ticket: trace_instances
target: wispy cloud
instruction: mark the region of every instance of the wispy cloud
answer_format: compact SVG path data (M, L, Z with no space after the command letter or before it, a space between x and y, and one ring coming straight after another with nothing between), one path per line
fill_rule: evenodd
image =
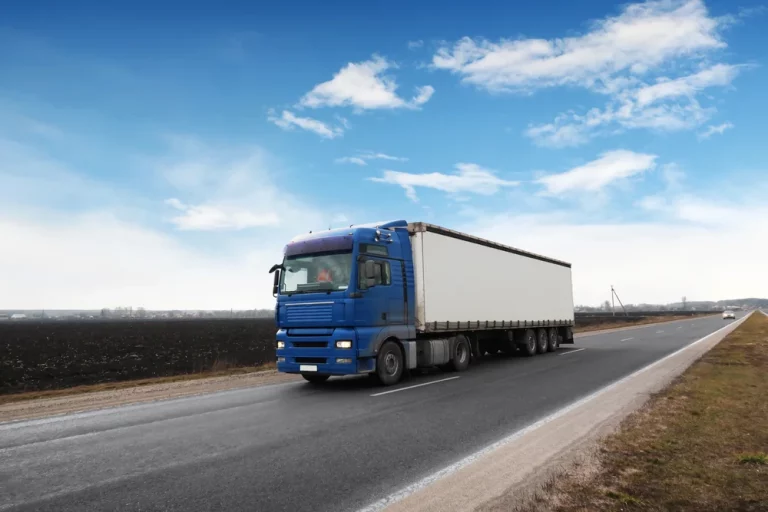
M633 92L638 107L643 107L661 100L683 96L691 97L708 87L729 85L737 75L739 68L738 66L723 64L717 64L693 74L675 79L660 79L655 84L642 87Z
M656 155L637 153L626 150L616 150L601 154L596 160L562 173L549 175L538 179L537 182L543 185L548 193L554 195L561 195L565 193L578 190L594 192L601 190L610 184L642 173L651 169L655 166Z
M170 219L180 230L239 230L256 227L277 225L279 221L278 215L274 212L257 212L251 211L241 205L211 204L187 205L175 198L166 199L167 204L183 213Z
M471 194L492 195L498 192L500 188L519 185L518 181L510 181L499 178L494 171L482 167L473 163L457 163L456 172L451 174L446 174L437 172L421 174L416 174L390 170L384 171L383 177L370 178L371 181L398 185L404 189L408 198L416 202L418 199L415 188L429 188L453 194L466 193Z
M341 164L353 164L361 166L366 166L367 164L366 160L361 157L342 157L336 159L335 162Z
M698 135L699 139L706 139L710 138L713 134L719 134L721 135L727 130L734 128L734 125L730 122L726 122L719 125L713 125L709 126L706 130Z
M421 49L424 45L424 41L422 40L416 40L412 41L408 41L407 45L410 50Z
M275 175L279 170L268 154L260 147L233 147L213 146L193 137L176 135L167 137L170 147L165 156L154 163L157 173L171 185L173 191L166 197L165 204L170 215L166 220L181 231L238 231L256 228L283 227L302 225L305 218L320 218L321 214L296 199L289 191L280 189L275 180Z
M429 100L434 92L434 88L428 85L417 87L414 97L410 100L404 99L396 93L398 85L394 78L384 73L396 66L381 56L375 55L370 60L354 63L349 63L334 75L332 79L317 85L300 99L300 106L312 108L327 107L352 107L358 110L391 109L404 108L418 108Z
M363 166L367 165L367 162L371 160L378 160L397 161L404 162L408 161L408 158L389 155L384 153L367 151L362 151L353 156L342 157L335 160L336 163L348 163Z
M651 85L642 83L637 80L623 84L624 89L618 89L604 109L593 108L584 114L570 112L558 115L552 123L529 126L525 133L538 145L553 147L577 146L600 134L607 134L626 129L648 129L657 131L670 132L696 128L706 122L716 109L702 107L696 98L697 94L709 87L728 86L738 74L740 66L717 64L695 73L674 79L661 78Z
M313 118L307 117L300 117L284 109L278 118L273 111L268 115L268 120L281 128L285 130L291 130L297 127L314 133L322 137L331 139L342 136L344 132L344 128L329 125Z

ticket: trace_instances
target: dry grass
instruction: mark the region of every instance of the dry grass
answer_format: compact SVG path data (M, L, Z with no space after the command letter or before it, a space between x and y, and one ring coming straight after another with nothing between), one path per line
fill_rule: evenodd
M584 479L572 475L561 479L543 501L540 496L522 506L519 510L536 511L550 510L562 512L638 510L663 511L768 511L768 363L768 318L758 312L678 378L669 388L653 397L644 408L628 417L617 432L602 442L598 455L598 470Z
M641 319L629 319L625 321L610 322L580 326L575 326L572 332L577 333L588 332L628 327L651 324L671 322L681 320L703 318L699 315L693 316L688 315L684 316L670 316L666 317L662 316L654 317L649 317Z
M272 363L251 367L235 367L225 361L216 360L209 370L186 374L142 379L111 382L60 389L25 392L8 395L0 395L0 405L30 400L62 397L103 391L118 390L130 388L184 381L188 381L232 375L239 375L274 369L276 365Z

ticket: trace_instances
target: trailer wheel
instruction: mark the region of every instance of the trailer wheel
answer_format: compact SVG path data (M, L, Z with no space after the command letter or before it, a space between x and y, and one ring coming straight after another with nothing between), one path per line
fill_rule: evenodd
M559 347L559 336L557 328L549 328L548 333L548 341L547 350L550 352L555 352Z
M538 340L537 347L537 352L540 354L547 352L548 344L548 334L546 329L541 328L537 330L537 336Z
M454 346L449 363L445 366L449 369L457 372L466 370L468 368L470 360L470 349L469 345L464 337L460 337L454 345Z
M518 341L519 352L526 357L530 357L536 354L537 345L536 332L532 329L526 329L520 338L519 343Z
M404 369L404 360L402 351L399 345L393 341L386 341L382 346L377 357L376 372L378 379L382 385L387 386L394 385L401 379Z
M301 373L302 377L307 381L314 384L319 384L327 381L330 375L321 374L307 373Z

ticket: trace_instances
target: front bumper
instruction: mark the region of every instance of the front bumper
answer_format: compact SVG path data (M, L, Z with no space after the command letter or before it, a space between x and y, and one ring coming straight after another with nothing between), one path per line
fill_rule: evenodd
M326 335L290 335L287 329L279 329L275 340L284 342L285 347L276 349L277 365L277 371L285 373L302 373L307 372L330 375L348 375L362 373L369 373L375 370L375 358L358 358L357 337L354 329L338 328ZM336 341L347 340L352 341L352 347L348 349L336 348Z

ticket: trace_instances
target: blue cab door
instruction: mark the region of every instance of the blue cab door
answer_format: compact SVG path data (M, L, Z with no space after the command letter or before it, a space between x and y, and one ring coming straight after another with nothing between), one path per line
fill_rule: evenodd
M370 326L401 325L406 322L402 264L401 261L367 255L361 258L358 285L361 295L359 305L367 312L366 316L370 322ZM364 260L372 260L378 265L374 286L367 288L364 269Z

